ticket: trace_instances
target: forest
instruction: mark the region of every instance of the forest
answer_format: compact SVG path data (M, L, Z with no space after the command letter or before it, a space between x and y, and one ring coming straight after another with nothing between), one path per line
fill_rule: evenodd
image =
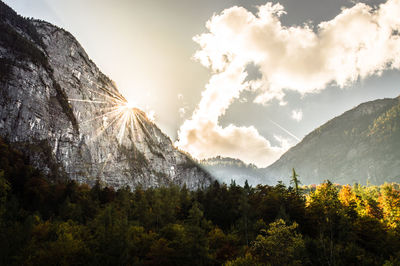
M400 185L393 183L379 186L339 185L327 181L319 185L301 186L294 171L295 182L289 187L280 182L274 186L260 185L252 187L246 183L242 188L233 182L228 185L215 182L210 186L191 191L183 187L171 186L145 189L140 187L115 190L98 182L92 187L72 181L62 180L46 175L32 167L25 156L0 139L0 265L7 265L400 265Z

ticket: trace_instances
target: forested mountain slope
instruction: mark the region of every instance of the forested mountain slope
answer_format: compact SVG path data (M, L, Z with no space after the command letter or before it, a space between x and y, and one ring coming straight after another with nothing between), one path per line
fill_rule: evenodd
M281 158L265 170L266 176L288 181L291 175L291 169L295 168L304 184L319 183L326 179L342 184L358 182L364 183L368 181L374 184L400 180L400 97L392 99L382 99L364 103L329 121L309 134L298 144L285 153Z

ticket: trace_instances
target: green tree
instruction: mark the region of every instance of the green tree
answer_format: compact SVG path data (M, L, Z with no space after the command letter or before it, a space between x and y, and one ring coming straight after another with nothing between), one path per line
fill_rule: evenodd
M205 222L203 217L203 213L200 209L196 200L190 210L189 209L189 214L185 228L186 230L186 237L187 249L189 256L190 260L187 264L201 265L206 265L209 259L208 252L208 242L206 236L206 232L202 226Z
M252 255L261 263L268 265L302 265L302 254L304 253L305 247L304 241L301 234L296 231L298 224L294 222L292 225L286 225L285 220L280 219L270 224L268 230L261 230L261 234L257 236L256 240L253 242L251 250Z
M245 253L247 254L243 257L239 257L233 260L229 261L228 261L223 265L226 266L261 266L265 265L265 264L258 262L256 258L255 258L249 253Z
M210 251L212 257L216 265L222 265L226 261L234 258L238 255L239 251L239 240L237 235L233 234L225 234L220 228L215 228L208 233L208 239Z
M243 190L240 197L239 202L239 206L238 206L241 216L240 222L242 230L244 234L244 236L246 243L247 247L249 244L249 234L248 230L249 226L249 219L250 207L251 207L248 200L248 195L246 192L246 190Z
M299 179L298 180L299 175L296 172L294 168L292 168L292 175L290 183L293 185L294 185L295 192L298 194L300 192L299 190L299 186L301 183Z

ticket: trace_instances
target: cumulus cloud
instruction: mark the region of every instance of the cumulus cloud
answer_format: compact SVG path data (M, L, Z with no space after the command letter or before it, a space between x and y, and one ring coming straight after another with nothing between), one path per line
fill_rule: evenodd
M292 116L291 114L292 119L297 120L295 121L300 122L303 118L303 114L302 110L292 110Z
M256 103L265 104L274 99L278 99L284 104L285 91L291 90L303 94L319 92L330 84L344 87L359 79L375 74L379 75L386 69L400 69L400 0L390 0L376 8L360 3L350 8L345 8L332 20L323 22L315 27L308 25L286 27L281 24L280 18L285 12L282 5L269 3L258 7L258 13L254 14L242 7L232 7L211 18L206 25L208 32L194 37L200 48L193 57L214 73L202 94L202 98L191 118L185 121L179 131L178 146L198 157L209 157L215 154L240 158L247 162L259 161L258 165L265 165L279 156L287 148L283 145L275 147L260 135L254 127L237 127L233 125L223 128L218 125L218 118L226 112L232 102L237 99L242 91L249 90L257 94ZM257 66L260 74L256 79L248 80L247 65ZM256 142L265 155L260 159L260 154L252 151Z
M178 111L180 118L184 118L187 112L187 111L189 108L188 104L184 101L184 97L183 94L179 93L178 95L177 93L177 97L180 102L182 102L182 105L179 109L178 107Z
M185 132L185 138L180 140L180 147L184 147L188 149L193 156L199 159L213 157L220 155L226 157L239 158L247 163L253 163L259 166L264 166L270 164L282 154L282 149L286 149L289 147L288 140L278 136L274 138L282 144L278 147L272 146L270 142L260 135L254 127L238 127L232 124L224 128L211 121L203 120L199 121L191 120L187 120L181 128L181 132Z

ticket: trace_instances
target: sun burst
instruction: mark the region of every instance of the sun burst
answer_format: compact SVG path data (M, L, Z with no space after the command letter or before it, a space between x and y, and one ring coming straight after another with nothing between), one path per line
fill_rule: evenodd
M79 126L86 134L86 139L92 144L101 146L102 139L98 138L103 135L107 135L107 138L114 138L119 145L130 147L135 159L139 156L140 150L136 145L143 142L145 137L151 135L145 123L154 122L155 112L146 108L145 112L133 101L127 100L117 92L103 87L99 87L95 89L85 88L87 92L78 98L68 98L69 103L74 102L73 107ZM114 155L109 153L105 156L100 156L98 172L92 176L100 179ZM81 109L90 109L91 113L86 111ZM83 117L82 114L89 114L89 116Z
M128 101L125 103L125 107L129 109L137 108L137 105L132 101Z
M94 142L102 135L106 132L113 134L115 136L118 143L120 145L124 142L126 134L130 134L136 142L141 139L141 135L136 133L138 129L147 131L146 127L140 125L144 123L142 115L137 114L141 112L136 103L132 101L128 101L120 95L104 88L100 88L98 91L89 89L87 90L93 94L89 96L89 100L86 96L84 99L69 99L70 102L76 102L75 104L95 105L96 111L93 116L85 120L78 121L79 125L83 127L94 127L94 131L91 130L90 142ZM148 111L146 114L148 121L154 122L154 111ZM109 159L108 157L104 163L104 166Z
M89 99L69 99L70 102L75 102L78 104L86 104L95 105L101 115L94 116L86 120L79 121L80 126L84 126L90 123L89 126L93 126L93 122L97 121L101 121L100 126L96 127L90 141L94 141L110 128L117 129L116 137L119 144L121 144L126 133L130 131L134 136L134 130L133 125L135 125L135 117L136 109L138 108L136 103L132 101L128 101L121 96L105 89L101 92L88 89L91 92L97 96L93 97Z

